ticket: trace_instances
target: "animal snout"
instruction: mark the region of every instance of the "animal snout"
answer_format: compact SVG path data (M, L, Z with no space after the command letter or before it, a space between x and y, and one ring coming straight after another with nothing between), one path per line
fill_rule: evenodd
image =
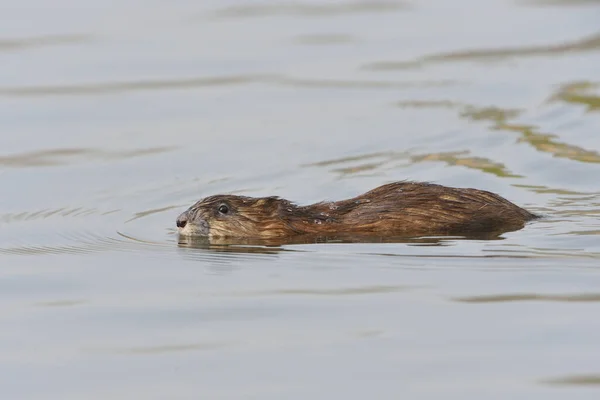
M178 218L177 217L176 224L178 228L183 228L186 226L188 221L188 217L187 212L183 212Z

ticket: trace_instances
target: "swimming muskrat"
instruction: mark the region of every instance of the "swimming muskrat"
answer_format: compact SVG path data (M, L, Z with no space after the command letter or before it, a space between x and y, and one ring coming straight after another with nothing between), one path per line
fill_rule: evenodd
M470 235L482 233L499 233L521 229L526 222L538 217L494 193L470 188L454 188L428 183L402 181L383 185L354 198L335 202L322 202L300 207L287 200L276 197L263 197L259 198L231 195L216 195L200 200L179 216L176 223L181 236L200 236L212 238L244 238L265 239L282 238L304 235L326 236L344 234L372 236Z

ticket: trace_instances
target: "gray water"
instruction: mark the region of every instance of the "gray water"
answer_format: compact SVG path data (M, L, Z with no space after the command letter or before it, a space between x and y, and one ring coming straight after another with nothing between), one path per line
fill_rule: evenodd
M2 399L438 399L531 399L598 398L600 381L600 221L600 1L521 0L276 2L127 0L118 2L26 0L0 3L0 392ZM199 198L213 194L279 195L302 204L354 196L389 181L410 179L491 190L547 218L491 241L447 238L396 243L328 243L254 247L189 247L178 243L174 218Z

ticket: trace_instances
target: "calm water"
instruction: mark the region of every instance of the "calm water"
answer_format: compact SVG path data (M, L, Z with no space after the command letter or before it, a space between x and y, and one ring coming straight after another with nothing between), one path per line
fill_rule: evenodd
M0 395L7 399L400 399L532 399L597 398L600 392L600 26L600 1L523 0L274 2L129 0L113 3L89 0L0 2L0 355ZM200 197L223 192L281 196L303 203L353 196L384 183L402 178L488 189L549 218L493 241L452 239L388 243L287 245L279 247L189 247L178 244L174 218Z

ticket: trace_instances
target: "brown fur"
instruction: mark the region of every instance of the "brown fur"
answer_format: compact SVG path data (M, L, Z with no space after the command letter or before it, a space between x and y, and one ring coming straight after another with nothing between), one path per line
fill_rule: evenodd
M260 238L265 239L307 235L324 235L349 234L379 236L460 235L478 233L498 233L521 229L526 222L538 217L496 194L476 189L452 188L434 184L411 182L396 182L381 186L354 198L330 203L323 202L305 206L298 206L286 200L275 197L256 198L230 195L221 195L209 197L197 203L179 217L191 225L201 221L210 228L196 235L215 237ZM230 209L226 215L219 214L218 207L225 203Z

